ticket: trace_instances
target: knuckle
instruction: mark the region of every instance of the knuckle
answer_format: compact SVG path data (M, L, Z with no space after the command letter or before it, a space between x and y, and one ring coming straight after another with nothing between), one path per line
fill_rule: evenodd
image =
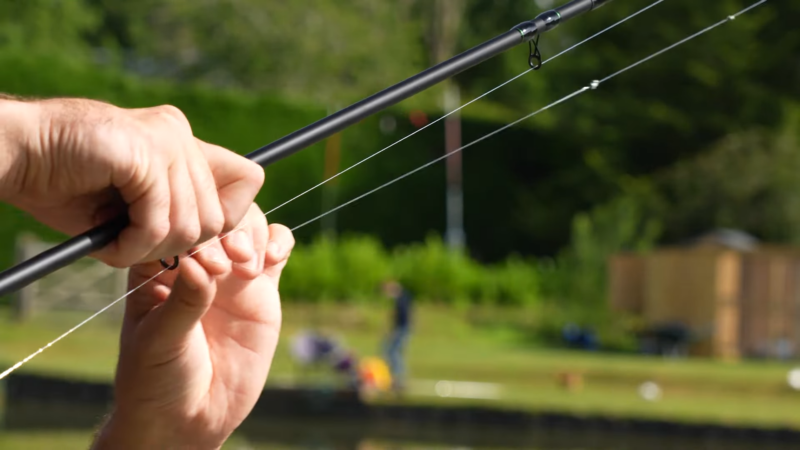
M263 223L266 227L266 217L259 206L254 202L253 202L247 212L245 216L244 220L248 221L251 223Z
M246 172L245 174L247 182L252 185L257 187L257 190L261 189L265 180L265 176L264 169L260 166L254 162L248 160L249 164L247 166Z
M206 218L201 225L201 240L204 241L218 235L222 232L225 225L225 221L223 216L221 212L215 213L212 217Z
M195 244L200 240L202 232L199 222L195 221L191 221L182 225L176 235L177 242L183 247L189 247Z
M176 120L187 120L185 114L177 107L167 104L166 104L155 107L156 112L160 115L166 116Z
M236 211L230 211L225 214L223 218L224 224L223 231L229 231L241 225L247 221L247 214L241 214Z
M189 130L191 129L188 119L182 110L172 105L164 104L166 105L161 105L154 108L155 113L163 120L168 122L175 123Z
M162 242L170 235L171 227L168 221L159 221L152 224L147 228L148 237L148 241L155 242Z

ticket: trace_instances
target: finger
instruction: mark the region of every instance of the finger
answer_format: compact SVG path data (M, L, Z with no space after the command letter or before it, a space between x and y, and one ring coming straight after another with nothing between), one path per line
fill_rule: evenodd
M269 241L267 245L267 251L265 255L265 267L274 265L286 259L294 247L295 241L293 234L289 228L280 224L271 224L269 227Z
M239 228L225 235L221 239L222 245L229 259L235 263L243 263L252 259L255 255L251 235L245 228L244 223Z
M273 224L269 226L269 232L270 240L267 246L267 252L265 258L263 273L271 279L277 288L279 285L280 277L283 269L286 265L290 254L295 244L295 240L291 231L285 226L278 224Z
M159 338L168 341L179 340L192 330L195 325L201 320L213 301L216 291L216 284L213 277L209 274L199 261L193 258L187 258L181 262L180 272L172 288L170 295L159 311Z
M244 231L249 235L252 242L254 253L250 259L244 262L237 262L233 264L232 273L238 277L245 280L253 279L260 275L263 271L265 254L267 250L267 244L269 239L266 218L261 212L257 205L253 204L244 220Z
M242 156L221 147L198 140L201 149L205 155L215 181L225 221L224 231L232 230L240 223L247 213L264 181L264 169Z
M227 274L231 268L231 261L227 256L220 241L214 241L214 242L203 244L203 246L191 252L193 258L197 259L206 270L210 274L214 276L221 276Z
M138 262L145 260L149 253L166 239L170 230L169 218L171 205L170 184L165 170L155 170L140 182L130 182L126 179L125 184L117 184L117 180L111 180L116 185L120 185L120 192L124 201L128 204L129 225L120 233L119 238L97 253L97 257L113 267L129 267Z
M186 161L182 160L175 162L170 169L170 191L172 199L169 218L170 222L170 233L161 245L149 254L148 258L152 260L183 254L198 242L200 235L200 227L196 195L189 172Z
M126 303L126 313L137 321L154 307L166 301L178 276L178 271L165 270L158 261L133 266L130 271L128 286L129 291L134 290L128 297ZM230 262L227 258L219 242L212 244L207 244L207 248L192 250L193 258L197 259L211 276L222 276L230 271ZM188 258L183 258L182 262Z
M130 269L128 276L128 290L130 294L126 299L125 313L127 317L137 322L155 307L166 300L178 274L174 271L166 271L157 261L143 264L135 265Z
M200 229L199 243L205 242L221 233L224 227L225 221L214 178L204 155L197 145L187 156L188 171L191 178L196 200Z

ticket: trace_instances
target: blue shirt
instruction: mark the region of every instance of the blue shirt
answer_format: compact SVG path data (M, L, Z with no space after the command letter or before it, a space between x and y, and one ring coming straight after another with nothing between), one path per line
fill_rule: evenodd
M408 328L410 324L411 318L412 294L404 289L402 289L400 295L395 299L394 322L395 328Z

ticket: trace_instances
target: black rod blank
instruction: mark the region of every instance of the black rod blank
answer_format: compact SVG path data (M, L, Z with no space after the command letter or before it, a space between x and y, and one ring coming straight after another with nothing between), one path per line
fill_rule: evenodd
M264 167L318 142L374 114L510 49L519 44L530 40L537 35L545 32L574 17L597 8L611 0L574 0L558 8L541 14L534 20L522 23L505 33L407 79L376 94L286 136L245 156ZM0 296L14 292L53 272L105 247L116 239L129 223L128 216L123 216L74 237L55 247L0 273Z

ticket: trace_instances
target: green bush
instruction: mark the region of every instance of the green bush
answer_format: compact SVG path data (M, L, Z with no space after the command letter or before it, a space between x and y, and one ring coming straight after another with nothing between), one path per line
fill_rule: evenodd
M298 245L292 253L289 263L282 277L281 284L282 296L288 299L307 301L332 300L360 300L376 296L381 281L387 278L390 272L390 261L382 246L376 239L369 237L350 237L337 241L324 237L319 237L308 245Z
M415 244L399 248L394 252L393 267L393 272L400 282L418 295L434 301L459 303L466 302L475 297L480 285L484 282L484 275L476 264L463 253L449 251L439 237L428 237L424 243Z
M282 296L288 300L312 301L327 300L347 301L373 299L380 295L378 288L382 281L390 277L396 278L422 301L450 304L483 304L517 306L536 304L539 297L538 276L535 265L513 258L500 265L492 266L481 265L462 252L451 252L438 237L429 237L425 242L397 248L394 252L388 253L376 238L362 236L349 236L337 240L321 237L307 245L299 244L294 251L281 281Z

